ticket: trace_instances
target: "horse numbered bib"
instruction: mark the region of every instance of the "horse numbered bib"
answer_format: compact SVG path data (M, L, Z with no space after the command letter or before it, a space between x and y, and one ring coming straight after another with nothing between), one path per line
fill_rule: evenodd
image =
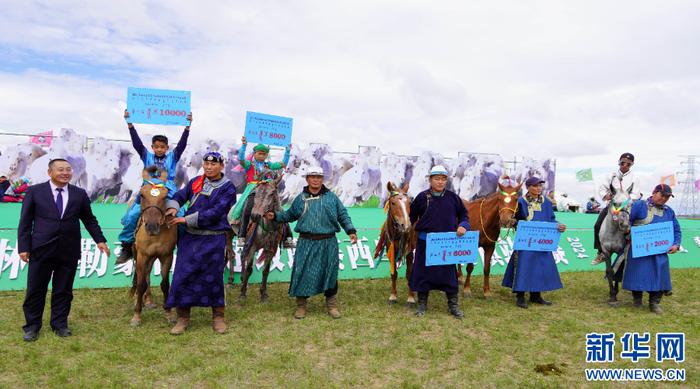
M150 195L154 197L158 197L160 194L161 193L159 189L157 188L152 188L150 191Z

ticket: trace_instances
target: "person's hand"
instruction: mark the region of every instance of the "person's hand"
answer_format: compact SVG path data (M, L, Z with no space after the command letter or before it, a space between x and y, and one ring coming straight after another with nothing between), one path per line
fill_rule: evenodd
M351 244L356 244L358 240L357 234L353 233L354 234L349 234L349 239L350 237Z
M129 111L125 109L124 112L124 116L125 120L129 121L128 120L130 116L129 112L127 112Z
M168 208L165 213L165 216L168 217L175 217L177 213L177 209L173 208Z
M20 258L24 263L28 262L30 254L29 252L21 252L22 253L19 253Z
M558 224L557 228L559 232L563 232L566 230L567 226L564 224Z
M604 202L605 201L610 201L612 199L612 195L609 193L607 194L603 197Z
M169 226L171 226L179 224L186 224L186 219L183 217L176 217L167 222Z
M191 124L193 117L191 111L186 118L190 123Z
M457 230L456 232L457 236L461 237L462 236L466 233L467 230L464 227L460 226Z
M244 135L241 139L241 141L243 145L247 144L247 140L245 136Z
M264 216L266 220L272 221L274 220L276 216L274 212L268 211L270 212L266 212Z
M679 246L677 245L672 245L668 251L668 254L673 254L679 251Z
M100 251L108 257L110 256L110 250L104 241L99 243L97 243L97 246Z
M287 145L286 148L287 150L291 150L292 149L292 145L291 143Z

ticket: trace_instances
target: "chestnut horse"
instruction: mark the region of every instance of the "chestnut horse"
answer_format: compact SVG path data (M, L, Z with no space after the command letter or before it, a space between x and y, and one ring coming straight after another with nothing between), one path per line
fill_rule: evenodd
M177 241L177 226L167 226L165 212L168 189L162 184L157 184L152 181L149 173L153 172L153 167L144 170L143 174L144 184L140 190L141 206L141 214L135 236L134 253L135 263L132 287L130 292L131 296L136 296L134 314L130 322L131 327L141 325L141 314L144 303L144 298L149 289L151 269L157 258L161 264L161 274L162 280L160 285L163 295L163 306L168 320L175 321L170 309L164 308L168 296L170 284L169 277L173 258L173 254ZM167 180L167 173L165 170L161 176L161 182Z
M479 231L479 245L484 251L484 283L483 287L484 297L491 297L489 280L491 265L491 259L502 228L512 228L515 224L514 216L517 210L522 183L517 184L508 176L504 176L499 180L497 192L472 201L463 201L468 213L471 230ZM464 297L471 297L471 276L475 264L467 264L467 275L464 285L463 293ZM458 269L460 277L462 273L460 265Z
M416 234L409 217L411 200L407 194L409 187L408 182L400 190L390 180L387 184L389 196L385 206L387 217L381 229L379 241L375 251L374 258L379 258L385 250L390 263L390 271L392 283L389 303L394 304L397 300L397 290L396 285L398 274L397 269L405 258L406 268L406 279L410 280L413 265L414 251L416 244ZM409 287L407 300L407 304L415 304L414 292Z

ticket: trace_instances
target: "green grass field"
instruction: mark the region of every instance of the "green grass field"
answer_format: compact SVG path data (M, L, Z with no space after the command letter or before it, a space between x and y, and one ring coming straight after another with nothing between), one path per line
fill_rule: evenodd
M621 293L623 304L617 308L607 307L603 273L562 273L565 289L544 295L556 304L550 307L532 306L527 311L515 307L509 290L496 286L501 277L493 278L494 297L486 301L480 294L480 277L475 284L475 298L460 301L467 317L461 322L447 315L444 294L431 293L428 314L420 320L403 304L387 305L389 280L341 281L339 294L343 319L333 320L326 315L320 295L311 300L309 315L303 321L292 318L293 300L287 297L287 284L271 284L271 302L262 306L257 301L257 285L253 286L246 305L237 304L238 289L228 291L227 320L230 332L224 336L212 333L209 310L193 309L193 324L184 336L174 337L167 334L170 327L159 308L145 312L143 326L134 329L127 325L133 311L125 289L98 290L76 289L70 324L75 336L65 339L56 337L48 328L48 311L45 315L45 326L37 342L27 344L22 341L22 292L0 292L0 308L3 318L0 322L0 387L12 388L31 387L318 387L575 387L586 386L585 334L594 331L613 331L617 333L616 361L601 367L686 368L686 382L667 385L675 387L699 387L700 290L698 269L673 269L674 295L662 300L663 315L654 315L645 309L633 309L629 293ZM667 361L660 365L652 358L635 364L619 360L619 337L625 332L651 332L684 332L686 336L686 361L680 365ZM538 366L550 364L561 372L547 375L537 371ZM659 383L642 383L641 387L659 387Z

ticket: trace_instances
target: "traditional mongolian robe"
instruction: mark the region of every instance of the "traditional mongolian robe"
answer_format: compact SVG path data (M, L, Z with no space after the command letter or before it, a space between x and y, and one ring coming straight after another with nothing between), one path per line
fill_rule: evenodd
M440 290L449 294L458 293L457 273L455 265L426 266L426 239L428 233L437 232L455 232L459 226L463 227L467 230L470 230L467 211L460 197L453 192L447 190L438 194L427 190L418 194L411 204L410 211L410 218L415 227L418 238L413 269L409 285L412 290L419 292L428 292L432 290Z
M166 306L183 308L194 306L209 307L221 307L225 305L223 276L225 264L226 233L230 228L227 218L228 211L234 205L236 192L233 184L225 177L216 181L200 176L190 181L187 186L174 195L173 199L179 207L189 201L190 205L185 214L186 224L186 232L178 239L177 256L172 283Z
M536 292L549 291L563 288L552 252L542 252L523 250L514 251L507 266L502 285L506 287L512 288L513 292ZM518 210L515 215L516 220L552 222L556 221L551 201L543 196L534 199L527 195L518 199Z
M668 254L666 253L635 258L633 248L630 246L623 277L623 288L631 291L654 292L671 291L671 281ZM681 245L681 230L673 209L665 205L659 207L649 200L633 202L630 212L630 223L634 226L672 221L674 233L673 245Z
M321 191L316 195L311 194L306 186L302 193L296 197L288 210L276 213L276 220L280 222L291 222L298 221L294 230L300 234L295 253L290 286L289 295L295 297L309 297L324 292L337 289L337 281L339 266L339 250L336 235L342 228L348 235L356 233L349 215L345 207L335 194L322 185Z

